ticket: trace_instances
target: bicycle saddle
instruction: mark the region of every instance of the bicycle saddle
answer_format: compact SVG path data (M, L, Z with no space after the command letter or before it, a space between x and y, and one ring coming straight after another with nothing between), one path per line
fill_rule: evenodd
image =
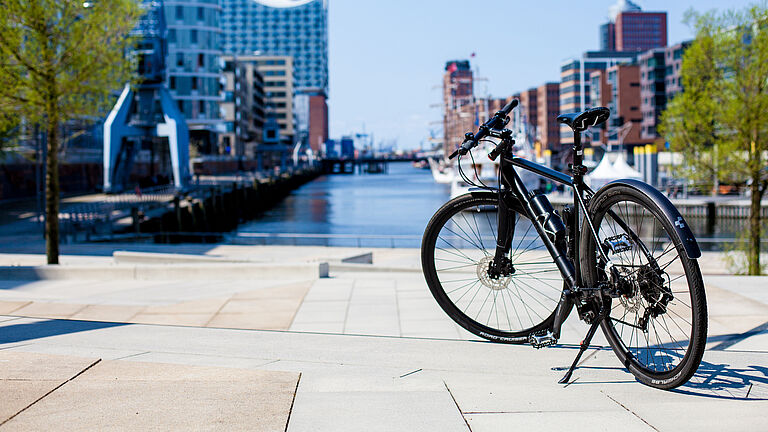
M602 107L594 107L579 113L574 113L562 114L557 117L557 121L567 125L575 131L583 131L591 126L595 126L604 122L609 118L610 112L608 108Z

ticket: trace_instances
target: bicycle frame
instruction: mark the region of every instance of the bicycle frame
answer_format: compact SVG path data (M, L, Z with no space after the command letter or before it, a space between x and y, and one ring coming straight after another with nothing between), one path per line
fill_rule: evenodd
M594 193L583 183L583 176L587 169L582 164L583 152L580 141L580 134L575 134L573 173L572 177L547 167L513 155L503 151L501 156L500 167L502 175L502 194L507 191L511 191L515 198L521 205L564 278L569 290L579 290L582 285L578 256L574 256L573 263L567 258L567 250L559 250L546 231L543 223L533 209L531 201L532 196L516 172L516 166L571 188L574 196L573 207L574 216L572 224L568 227L573 243L574 254L578 253L580 225L579 209L587 216L587 209L583 197L584 192ZM507 232L510 223L508 211L499 210L499 233ZM500 238L496 253L497 258L508 251L510 241L502 242ZM586 219L595 238L599 244L599 239L591 221L588 217Z
M509 209L514 203L506 202L510 199L504 195L511 192L516 202L520 204L534 227L564 279L566 285L563 290L551 332L555 338L559 338L561 326L574 303L574 294L583 291L590 291L598 294L602 292L598 287L584 287L581 275L579 252L580 212L583 212L584 217L596 242L600 245L600 240L589 216L584 197L585 192L594 193L582 180L587 168L583 166L583 152L579 133L575 133L573 150L574 160L572 167L573 177L547 167L516 156L505 150L501 152L500 168L501 174L498 229L499 233L494 262L498 264L504 262L504 257L508 254L514 233L514 217L510 217ZM573 260L569 259L567 246L557 245L547 232L544 224L551 215L546 215L543 221L534 208L532 202L533 195L529 192L514 168L518 167L571 188L573 192L573 221L567 227L573 252ZM598 247L599 252L606 263L606 268L613 270L613 264L606 254ZM504 149L511 149L511 141L501 143ZM513 270L514 263L509 263ZM586 313L599 313L595 311Z

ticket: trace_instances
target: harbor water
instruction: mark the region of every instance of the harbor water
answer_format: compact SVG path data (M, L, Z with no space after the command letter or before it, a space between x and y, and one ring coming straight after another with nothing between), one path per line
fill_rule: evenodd
M289 196L254 220L240 226L230 239L236 243L255 244L317 245L364 247L419 247L424 230L433 213L450 198L450 185L436 183L429 170L417 168L406 162L394 162L389 164L388 174L324 175L294 190ZM744 219L719 219L713 232L709 232L704 218L688 217L688 221L698 239L703 250L720 250L730 244L746 230L748 221Z
M391 162L387 174L324 175L297 189L286 198L255 220L241 226L236 235L236 241L258 244L285 244L380 247L419 247L423 232L432 215L450 197L450 185L435 183L429 170L414 168L409 162Z

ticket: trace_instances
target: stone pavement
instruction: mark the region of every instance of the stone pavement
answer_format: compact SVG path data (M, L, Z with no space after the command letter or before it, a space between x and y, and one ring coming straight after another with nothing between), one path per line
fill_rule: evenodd
M228 273L219 278L174 276L170 281L118 278L106 244L97 256L87 255L87 250L74 250L61 261L73 268L88 264L104 270L104 277L0 281L0 392L5 395L0 408L0 430L36 430L67 425L66 429L219 429L312 431L405 430L465 431L528 430L712 430L768 430L768 278L705 275L710 314L709 344L702 366L690 384L668 393L640 385L619 364L610 349L592 349L568 386L556 383L575 354L576 345L587 329L584 324L570 317L559 346L543 350L483 342L456 326L435 304L418 269L418 253L414 250L367 250L322 248L211 246L195 251L202 256L257 263L294 261L306 264L330 262L330 278L242 278ZM32 265L42 262L39 255L0 255L0 264ZM372 252L374 265L342 263L341 258ZM188 247L151 248L151 252L191 251ZM716 265L701 265L706 272L719 273Z

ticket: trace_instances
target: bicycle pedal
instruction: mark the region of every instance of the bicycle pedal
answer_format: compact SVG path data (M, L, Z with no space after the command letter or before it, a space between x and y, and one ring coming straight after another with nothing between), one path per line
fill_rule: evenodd
M550 330L542 330L537 332L529 334L528 341L530 345L537 349L555 345L557 343L557 339Z

